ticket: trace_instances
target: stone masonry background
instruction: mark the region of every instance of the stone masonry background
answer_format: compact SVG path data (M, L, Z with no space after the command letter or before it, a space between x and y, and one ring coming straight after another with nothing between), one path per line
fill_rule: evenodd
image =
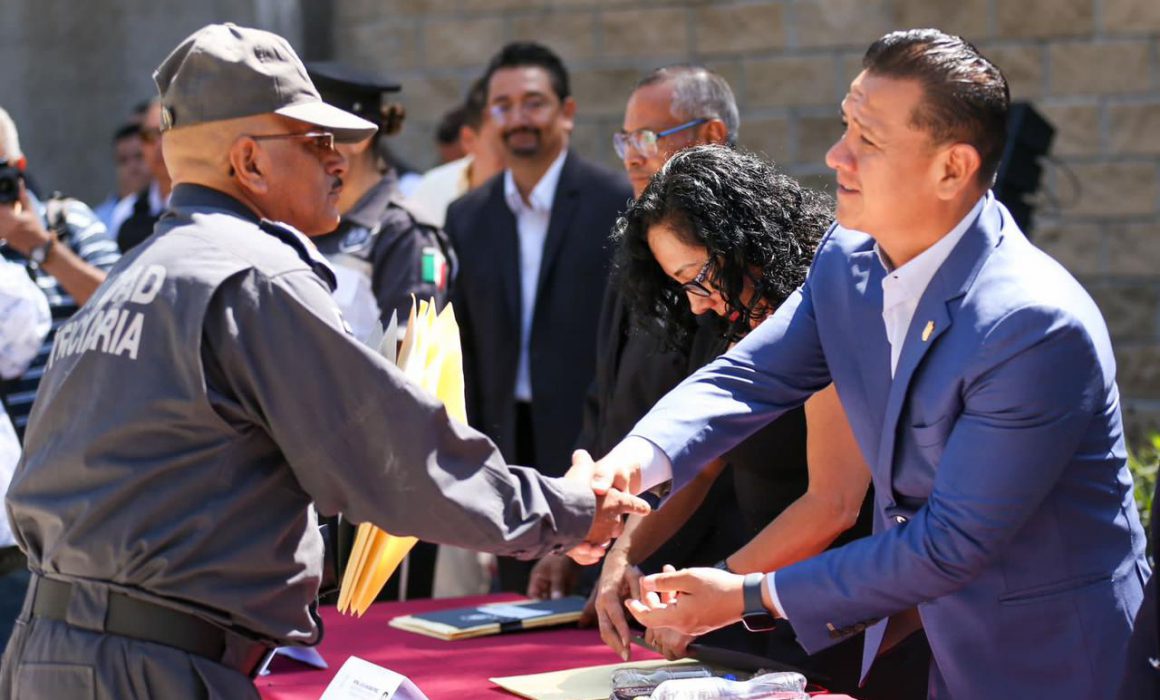
M109 137L132 103L152 93L151 70L179 40L206 22L230 20L283 33L307 59L340 59L400 79L409 120L391 145L411 164L422 169L433 164L433 124L460 99L489 58L505 41L533 38L559 51L571 72L579 112L573 145L581 154L617 166L610 144L632 84L647 69L678 61L699 61L722 73L735 88L742 112L741 145L765 154L813 186L834 190L822 156L839 134L838 105L868 43L890 29L931 25L969 37L1006 72L1014 99L1031 101L1058 129L1032 238L1079 277L1103 309L1113 336L1126 421L1133 442L1160 426L1160 0L203 0L195 4L161 0L3 0L0 9L0 102L17 120L32 167L45 184L97 202L112 185Z

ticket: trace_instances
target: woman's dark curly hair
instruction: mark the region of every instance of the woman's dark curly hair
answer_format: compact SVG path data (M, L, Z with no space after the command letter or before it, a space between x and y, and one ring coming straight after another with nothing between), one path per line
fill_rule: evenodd
M761 276L753 281L768 308L775 309L803 283L817 245L833 219L832 201L827 195L804 187L758 157L722 145L694 146L675 155L657 173L637 201L619 218L612 237L618 242L617 275L623 296L639 322L653 326L658 319L666 330L666 340L672 348L686 348L696 325L685 294L678 283L668 277L654 258L648 244L648 232L654 225L665 224L686 244L705 247L714 261L711 280L731 309L745 313L740 297L746 275Z

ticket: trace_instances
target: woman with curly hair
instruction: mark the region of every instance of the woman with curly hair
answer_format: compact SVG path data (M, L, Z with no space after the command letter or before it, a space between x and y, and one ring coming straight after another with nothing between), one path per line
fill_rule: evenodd
M664 328L669 345L689 349L692 371L717 356L772 314L804 281L816 247L832 222L832 200L824 194L805 188L758 157L720 146L701 146L682 151L669 160L617 224L619 285L639 320ZM721 521L741 522L742 531L715 566L739 573L775 570L869 532L870 508L862 508L871 478L832 385L740 444L651 516L632 522L608 554L595 597L603 639L626 656L628 629L621 603L627 594L637 594L638 564L712 564L697 555L721 546L720 533L730 531ZM914 658L929 654L921 635L910 638L894 652L899 663L877 663L866 687L857 689L861 658L861 634L810 658L805 655L786 620L778 620L774 631L742 640L748 651L829 676L832 688L866 697L926 697L926 677L904 671ZM645 638L671 659L684 656L692 638L670 629L649 629ZM728 628L713 643L737 647L737 630ZM689 553L684 562L658 560L655 551L662 557Z

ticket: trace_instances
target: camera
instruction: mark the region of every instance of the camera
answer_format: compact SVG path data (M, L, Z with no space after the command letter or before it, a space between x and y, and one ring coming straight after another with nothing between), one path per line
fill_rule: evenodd
M20 195L20 188L23 177L21 170L17 167L6 162L0 161L0 204L10 204L19 201Z

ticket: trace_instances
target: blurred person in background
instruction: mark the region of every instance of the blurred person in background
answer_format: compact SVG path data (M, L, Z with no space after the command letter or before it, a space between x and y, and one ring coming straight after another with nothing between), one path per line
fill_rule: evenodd
M117 247L93 212L83 202L68 198L51 198L41 202L25 185L26 158L22 151L16 126L7 112L0 108L0 199L7 200L0 204L0 253L8 260L24 266L47 298L51 310L53 327L28 369L20 375L0 380L0 399L19 436L23 436L44 368L48 361L57 329L85 303L104 279L107 271L119 258Z
M360 142L335 144L349 162L337 204L342 217L336 230L311 239L331 263L338 281L334 296L356 338L366 341L380 324L387 326L393 314L404 327L414 300L434 300L440 310L447 301L454 272L454 255L442 230L399 192L397 173L384 156L385 139L399 132L405 119L401 106L387 99L401 87L368 72L337 62L307 63L308 74L326 102L357 115L380 127L373 136ZM405 584L400 576L392 577L379 599L399 599L401 585L404 598L431 597L436 545L421 541L409 553ZM336 546L341 574L353 543L354 528L345 522L335 527Z
M138 192L124 221L112 220L110 229L122 253L127 252L151 235L155 224L167 206L172 187L171 179L161 150L160 137L162 125L160 101L155 98L148 102L142 115L139 131L145 163L151 177L149 184Z
M487 83L482 77L472 85L463 105L463 124L460 130L459 139L466 154L463 158L435 167L426 173L409 198L441 225L445 222L447 210L451 203L504 170L504 148L499 126L487 110Z
M489 115L502 135L507 169L449 206L446 227L460 260L461 272L453 294L463 345L469 423L490 436L508 459L554 476L567 468L580 429L583 400L594 373L596 329L610 261L608 232L632 195L623 176L586 161L568 149L576 110L565 66L554 52L540 44L519 42L507 45L490 61L485 77ZM498 566L501 590L525 593L532 563L502 557Z
M131 209L135 194L149 186L150 174L145 162L139 125L132 123L125 123L114 132L112 143L116 180L116 189L109 197L94 208L94 212L109 231L116 215L123 221ZM118 205L121 205L122 213L117 212Z
M46 297L28 275L23 267L11 261L0 259L0 380L22 375L36 356L51 327L51 314ZM30 577L26 558L17 545L7 517L0 519L0 652L5 647L19 613ZM0 403L0 494L6 493L21 453L21 445L2 403Z
M655 322L640 322L631 311L615 279L605 292L596 339L596 374L585 401L582 430L576 447L602 455L614 446L659 398L690 372L689 347L678 347L666 341L667 331ZM731 88L722 77L699 65L671 65L650 72L639 81L628 98L622 129L612 135L612 147L623 163L635 197L639 197L651 178L673 154L689 146L705 143L732 144L739 129L738 108ZM729 478L725 478L680 532L673 533L654 557L663 563L703 560L689 555L696 552L710 563L730 553L747 539L727 521L724 533L717 529L717 505L729 496ZM581 567L568 557L546 557L537 564L529 581L528 596L543 598L586 592L594 580L591 572L581 572ZM640 533L640 542L654 540L648 533L659 520L670 518L677 508L669 508L664 517L650 518ZM611 571L624 562L605 563L609 576L619 582L623 575ZM595 611L590 603L582 622L595 623ZM627 552L627 539L617 551L621 556ZM691 320L693 315L685 308L683 313ZM735 523L730 513L723 517ZM632 564L643 564L641 556ZM725 544L710 544L725 539Z
M462 104L444 113L436 127L435 136L435 141L438 157L438 161L440 165L462 158L468 154L462 144L461 133L464 124L465 108Z

